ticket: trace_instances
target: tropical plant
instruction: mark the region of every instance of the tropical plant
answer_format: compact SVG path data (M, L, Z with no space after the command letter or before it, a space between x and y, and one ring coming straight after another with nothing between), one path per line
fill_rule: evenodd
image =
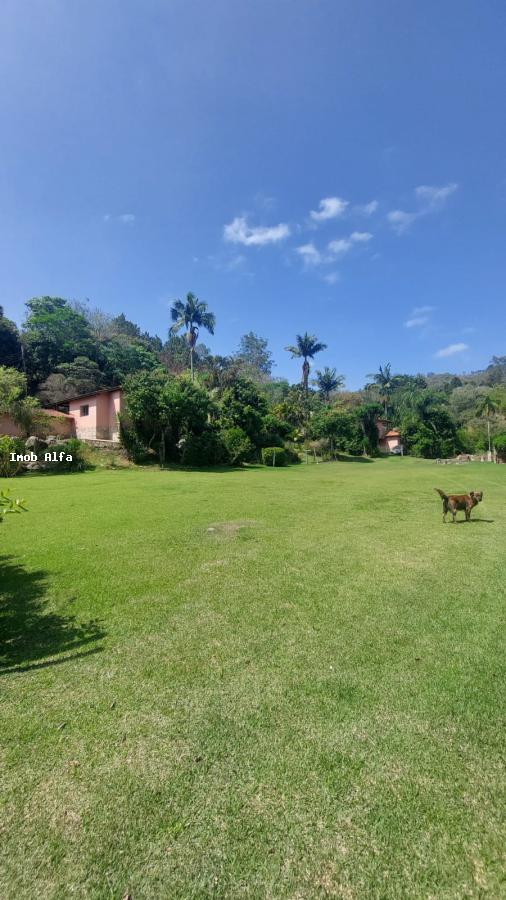
M491 455L491 445L490 422L490 417L496 413L498 409L498 405L490 394L486 394L480 401L476 410L476 414L479 416L486 416L487 424L488 446L488 451Z
M6 514L17 514L27 510L24 504L24 500L17 499L15 500L9 496L8 492L1 491L0 494L0 522L1 524Z
M384 413L386 417L388 414L388 405L394 382L391 372L391 364L387 363L384 367L380 365L377 373L370 373L366 376L372 379L372 384L365 385L368 388L375 387L379 393L381 401L384 405Z
M170 333L175 334L182 329L186 329L186 337L190 351L190 361L191 379L194 380L194 366L193 355L200 328L205 328L210 334L214 334L215 322L215 315L208 311L207 303L199 300L193 293L188 292L185 303L178 299L173 302L170 312L173 324L170 329Z
M330 398L330 394L344 385L345 379L343 375L338 375L335 368L331 369L329 367L325 367L322 371L318 370L316 372L316 377L313 382L317 387L320 394L325 401L328 402Z
M302 373L302 382L304 389L307 395L308 389L309 376L310 368L309 359L313 359L316 354L326 349L326 344L319 342L315 336L307 333L302 335L296 334L296 344L288 346L284 349L291 353L292 358L303 358Z

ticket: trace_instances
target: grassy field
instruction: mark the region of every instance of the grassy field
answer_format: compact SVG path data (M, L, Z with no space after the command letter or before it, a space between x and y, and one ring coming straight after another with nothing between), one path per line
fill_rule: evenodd
M24 898L247 898L425 898L506 897L505 655L506 466L479 465L440 467L424 461L395 459L223 472L128 470L29 478L9 484L28 499L29 513L7 519L0 532L1 660L1 900ZM484 489L484 499L469 524L443 525L435 485L457 491Z

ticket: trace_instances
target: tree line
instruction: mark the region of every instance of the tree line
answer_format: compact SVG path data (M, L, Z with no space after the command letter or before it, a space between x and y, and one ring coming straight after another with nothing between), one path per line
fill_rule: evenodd
M131 455L139 459L156 453L161 463L176 461L191 465L235 464L260 457L268 447L286 448L285 458L299 459L301 447L313 449L322 455L378 453L377 418L400 430L406 453L431 458L489 449L506 430L506 357L494 357L486 370L462 376L394 373L389 363L380 365L360 391L345 391L344 377L334 368L317 369L311 378L311 363L327 346L310 333L299 333L285 351L301 361L301 381L295 385L273 375L274 361L266 339L252 332L243 335L235 352L225 356L212 354L201 338L203 332L214 334L217 320L207 304L190 292L184 300L175 300L170 309L170 324L166 340L143 331L123 314L111 316L89 305L56 297L37 297L27 301L27 316L21 330L0 311L0 414L9 410L26 429L37 409L47 407L63 408L68 398L119 385L124 388L126 413L121 424L122 438Z

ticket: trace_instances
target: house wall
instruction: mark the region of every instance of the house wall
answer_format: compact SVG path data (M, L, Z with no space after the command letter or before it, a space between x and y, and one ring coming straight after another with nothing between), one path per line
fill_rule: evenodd
M69 414L73 416L75 421L76 436L83 440L96 438L97 416L97 403L96 405L97 396L91 396L89 397L84 397L69 401ZM88 416L80 416L80 407L83 405L89 405L89 412Z
M74 416L76 427L76 434L78 438L85 440L106 440L119 441L119 432L118 415L122 407L122 390L117 390L109 392L82 397L69 402L69 413ZM89 405L89 416L80 416L80 408L84 405Z
M385 441L389 451L393 450L396 447L400 446L401 441L400 440L400 436L393 436L385 438Z
M110 401L110 418L111 440L119 441L119 422L118 417L122 410L122 391L120 390L109 393Z

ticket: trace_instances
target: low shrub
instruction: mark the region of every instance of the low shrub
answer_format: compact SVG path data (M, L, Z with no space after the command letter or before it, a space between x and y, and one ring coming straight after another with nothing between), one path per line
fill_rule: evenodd
M70 438L68 440L49 445L45 452L56 452L58 458L58 462L49 462L48 467L52 470L58 472L66 471L71 472L83 471L90 466L87 455L87 447L83 442L76 438ZM68 455L72 457L72 461L67 461L64 457ZM63 460L59 460L60 453L64 454Z
M221 431L221 439L227 455L227 462L231 465L239 465L251 459L255 449L253 444L243 429L239 427L232 427Z
M263 464L267 466L274 466L279 467L288 465L288 454L284 447L267 447L262 449L261 454Z
M0 437L0 477L13 477L24 472L23 462L12 462L10 458L11 453L20 454L25 454L26 452L24 440L20 438L5 436Z
M183 443L181 454L181 461L183 465L196 467L211 466L227 463L227 451L218 433L213 428L209 428L198 434L189 434Z

